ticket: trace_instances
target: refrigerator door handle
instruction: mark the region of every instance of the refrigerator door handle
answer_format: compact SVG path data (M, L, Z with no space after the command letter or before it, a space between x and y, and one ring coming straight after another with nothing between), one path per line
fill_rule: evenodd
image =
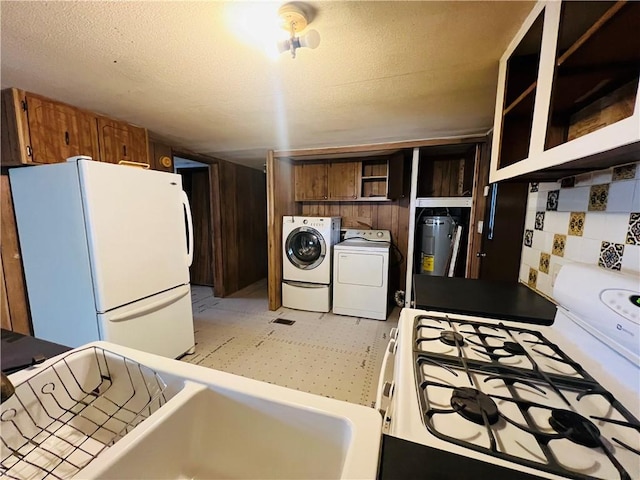
M187 254L188 262L187 266L189 267L192 265L193 257L194 240L193 239L193 223L189 200L185 192L182 190L182 201L186 216L187 223L188 237L188 250Z
M189 293L190 289L187 288L174 294L172 296L130 311L125 312L119 315L115 315L108 318L110 322L119 322L128 320L139 317L154 312L174 303Z

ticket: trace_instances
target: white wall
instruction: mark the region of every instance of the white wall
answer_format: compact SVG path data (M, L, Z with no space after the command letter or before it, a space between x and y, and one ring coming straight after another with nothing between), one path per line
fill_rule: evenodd
M553 281L561 265L573 262L580 262L597 265L602 268L630 272L640 272L640 162L623 166L589 173L573 177L573 187L569 178L561 182L530 184L521 259L520 281L551 298Z

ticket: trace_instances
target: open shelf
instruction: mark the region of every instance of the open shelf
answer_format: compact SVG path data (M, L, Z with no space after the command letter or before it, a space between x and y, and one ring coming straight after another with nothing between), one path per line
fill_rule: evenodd
M388 161L386 157L384 158L379 158L363 160L361 174L361 197L365 200L383 200L387 198L388 178Z
M421 208L470 208L472 205L472 197L424 197L422 198L416 198L416 207Z
M530 144L530 137L540 61L540 56L544 23L545 10L543 8L527 33L522 39L507 61L506 84L505 82L503 116L498 161L499 169L527 158Z
M387 180L387 176L385 175L381 175L377 176L363 176L362 179L364 181L379 181L377 180L385 181Z
M505 116L510 112L516 109L516 107L520 106L519 110L525 113L530 110L531 105L528 104L534 101L534 93L538 82L534 82L518 97L509 105L505 108L503 112L503 116Z
M640 2L619 2L563 2L559 32L545 149L549 149L612 124L633 115L640 71L640 36L637 32L640 15Z
M610 60L612 54L623 60L633 56L634 42L629 42L627 35L629 28L636 29L638 22L637 9L631 8L630 4L635 2L618 1L616 2L570 2L563 4L562 11L563 18L559 35L559 49L556 65L561 66L568 62L583 64L600 63L604 60ZM608 51L612 44L608 42L616 42L615 52Z
M454 198L469 199L473 189L473 184L476 150L474 145L462 145L447 149L440 149L427 147L420 150L420 161L418 173L416 196L420 198Z

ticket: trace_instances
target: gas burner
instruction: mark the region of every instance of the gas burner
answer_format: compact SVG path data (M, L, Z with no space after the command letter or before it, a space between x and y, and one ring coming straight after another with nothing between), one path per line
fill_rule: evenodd
M440 340L447 345L454 346L460 346L464 345L464 337L460 334L451 330L447 330L440 332Z
M549 419L549 423L553 429L575 443L588 447L593 448L601 446L600 436L600 432L597 426L592 422L586 418L572 411L559 409L553 409Z
M502 348L508 353L512 355L524 355L526 352L524 348L519 344L515 342L505 341Z
M499 413L496 403L487 395L475 389L467 387L454 388L450 402L451 405L461 416L470 421L480 425L484 425L483 412L489 424L493 426L499 419Z

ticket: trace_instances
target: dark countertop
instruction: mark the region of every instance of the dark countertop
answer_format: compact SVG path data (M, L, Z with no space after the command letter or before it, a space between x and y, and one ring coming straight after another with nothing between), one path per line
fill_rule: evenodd
M378 473L378 480L407 480L411 479L446 480L479 480L483 479L500 480L538 480L542 478L514 470L418 444L394 437L383 435L381 461Z
M2 371L9 374L27 367L31 365L34 357L42 356L47 359L69 350L71 348L61 345L2 329L1 332L1 361L0 363Z
M516 282L498 282L461 278L440 277L416 274L413 278L414 282L415 302L416 308L516 321L544 325L552 325L557 307L550 301L521 284Z

